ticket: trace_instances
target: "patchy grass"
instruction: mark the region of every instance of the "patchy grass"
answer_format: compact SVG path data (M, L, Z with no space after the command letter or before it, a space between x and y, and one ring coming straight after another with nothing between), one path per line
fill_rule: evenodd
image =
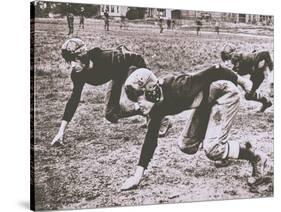
M201 151L192 156L182 153L176 145L176 140L183 127L186 117L186 112L171 117L174 123L173 127L165 138L161 138L153 159L140 186L135 190L120 192L120 187L126 178L133 173L138 160L146 129L140 128L144 120L140 117L133 117L121 120L118 124L109 124L104 118L103 110L104 97L107 84L97 87L85 86L80 104L75 115L66 132L65 140L66 146L53 148L49 145L58 130L65 105L71 92L72 86L69 76L70 71L67 65L60 56L60 48L67 37L67 25L61 20L57 23L45 21L36 24L35 39L35 134L35 177L36 209L56 209L102 207L162 203L170 203L205 200L263 197L273 196L273 190L271 179L273 175L273 107L265 113L256 113L260 106L258 103L241 100L241 107L230 134L230 140L235 140L240 143L251 141L256 149L263 152L270 157L268 171L269 183L256 190L250 190L246 183L246 177L250 175L250 165L239 161L226 168L217 170ZM85 30L76 31L76 35L84 40L91 47L111 48L123 43L130 49L144 55L151 69L160 77L170 74L190 73L220 62L219 54L223 46L230 41L242 50L267 49L273 54L273 36L263 37L232 34L225 34L218 36L214 33L204 33L198 38L193 32L181 31L166 31L160 36L158 28L154 29L134 28L126 30L120 30L117 26L107 33L103 31L102 21L91 21L87 18ZM265 83L261 88L261 92L268 92L268 88ZM75 31L79 26L75 25Z

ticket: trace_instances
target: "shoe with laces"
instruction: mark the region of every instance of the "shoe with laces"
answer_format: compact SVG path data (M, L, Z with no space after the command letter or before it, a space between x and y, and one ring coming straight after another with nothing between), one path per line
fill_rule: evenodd
M265 102L264 102L260 110L260 112L263 112L268 108L272 106L272 102L271 101L267 101Z
M259 152L256 156L256 159L253 161L251 161L252 168L252 176L248 178L248 185L252 186L261 185L259 184L263 183L265 173L264 169L265 170L267 163L267 157L264 155L260 153Z
M216 168L221 168L229 166L231 162L229 161L231 160L225 159L221 160L214 161L216 162L214 164Z

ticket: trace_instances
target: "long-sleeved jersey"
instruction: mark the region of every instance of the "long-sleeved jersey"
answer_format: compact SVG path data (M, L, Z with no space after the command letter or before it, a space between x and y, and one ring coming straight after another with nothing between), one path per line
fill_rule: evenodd
M227 80L237 84L237 75L231 70L226 68L214 66L210 68L198 73L191 75L183 75L175 77L171 77L165 78L163 84L161 85L164 97L164 100L154 105L150 113L151 120L149 124L147 133L145 137L144 143L142 147L141 153L138 165L147 168L148 164L152 157L157 146L158 133L160 126L161 121L164 116L169 115L173 115L181 112L190 108L195 98L201 91L208 92L208 89L211 83L218 80Z
M128 74L129 68L131 66L135 66L139 68L146 67L145 61L141 55L128 51L121 47L120 47L115 50L103 50L99 48L95 48L88 51L82 62L86 64L85 68L80 72L72 71L71 76L73 83L73 88L71 96L66 105L63 117L63 120L70 122L78 106L80 100L83 87L86 83L92 85L100 85L112 80L115 82L116 90L112 90L110 98L113 99L111 104L119 104L119 99L114 98L114 96L120 96L121 89L121 85L125 80Z
M259 63L264 60L266 64L269 68L271 71L273 68L273 62L268 51L259 51L261 52L245 53L233 53L231 56L231 61L234 67L233 66L233 70L237 72L240 75L244 75L248 74L252 75L259 67Z

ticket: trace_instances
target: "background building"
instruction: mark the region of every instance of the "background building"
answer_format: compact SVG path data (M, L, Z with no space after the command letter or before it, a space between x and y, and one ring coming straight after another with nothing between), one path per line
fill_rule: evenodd
M105 11L105 9L107 9L109 14L109 16L116 17L126 16L127 10L128 12L128 7L126 6L110 5L102 5L100 8L100 15L103 15Z

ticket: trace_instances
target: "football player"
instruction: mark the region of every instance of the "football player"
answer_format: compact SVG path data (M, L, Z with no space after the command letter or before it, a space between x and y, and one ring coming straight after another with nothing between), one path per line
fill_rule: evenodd
M62 56L66 62L70 64L72 69L71 73L71 77L73 84L73 88L72 93L66 105L62 120L61 125L57 134L50 145L59 144L63 144L63 139L65 130L68 124L71 120L77 108L80 101L82 91L85 84L97 86L111 81L106 96L105 118L112 123L116 123L121 118L136 115L141 115L138 106L129 100L124 93L121 95L122 87L129 74L137 68L133 67L143 68L147 67L146 63L141 55L131 52L124 46L120 46L115 49L104 50L99 48L95 48L88 50L84 42L81 39L73 38L66 41L62 46L61 50ZM164 118L162 121L162 130L158 136L164 136L169 128L172 126L168 118Z
M107 31L109 31L109 16L108 9L105 9L104 16L104 29Z
M236 85L240 85L248 94L251 90L253 85L251 81L238 75L230 69L216 65L195 74L167 77L161 81L149 70L145 68L138 69L129 76L125 83L125 90L129 99L138 103L141 111L145 115L149 115L151 119L142 147L139 161L134 175L125 181L120 190L128 190L136 187L140 182L157 146L158 133L161 121L165 116L177 114L185 110L190 110L190 115L187 119L186 124L178 140L178 145L181 151L187 154L196 154L201 143L203 143L203 148L207 157L212 161L227 159L245 160L250 162L252 167L252 175L248 180L248 185L257 185L264 181L264 170L267 159L263 154L253 151L250 144L241 145L236 141L232 141L228 139L229 132L239 107L240 94Z
M250 76L250 80L253 82L253 86L251 92L247 93L245 96L246 99L260 102L262 105L260 112L264 112L268 108L272 106L271 100L267 97L261 94L257 91L261 84L273 69L273 62L270 55L268 51L255 51L250 53L240 52L236 51L235 45L229 44L224 46L223 50L221 52L221 57L223 61L230 61L233 65L233 70L242 76L249 74Z

